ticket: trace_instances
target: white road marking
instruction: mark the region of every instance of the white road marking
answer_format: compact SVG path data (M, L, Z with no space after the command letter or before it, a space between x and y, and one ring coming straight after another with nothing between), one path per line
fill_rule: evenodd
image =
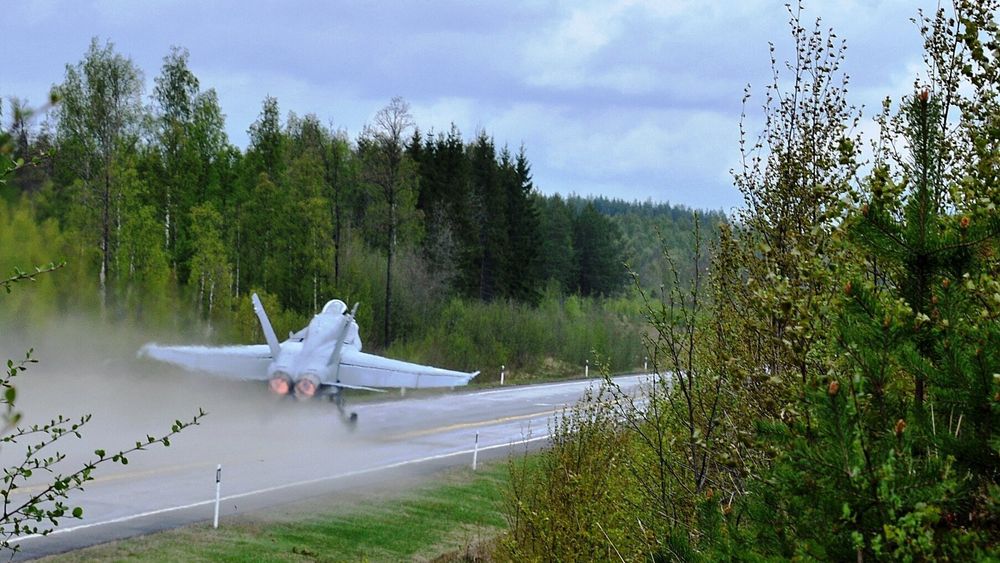
M221 501L228 501L256 495L269 493L291 488L310 485L397 468L460 455L468 455L473 453L473 448L459 451L423 457L350 472L264 488L222 497ZM213 504L216 500L213 499L177 506L153 510L93 523L79 525L67 528L58 528L46 534L34 534L11 539L9 543L14 544L33 539L78 531L95 527L124 522L146 517ZM546 439L550 436L546 434L541 436L526 438L519 441L480 447L479 451L515 446Z

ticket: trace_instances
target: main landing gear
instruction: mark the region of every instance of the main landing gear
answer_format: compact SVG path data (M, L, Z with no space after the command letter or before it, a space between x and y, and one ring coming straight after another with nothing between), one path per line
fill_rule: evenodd
M335 403L342 421L345 423L350 430L354 430L357 424L358 416L356 412L351 412L348 415L344 407L345 401L342 395L342 391L338 391L329 395L329 400Z

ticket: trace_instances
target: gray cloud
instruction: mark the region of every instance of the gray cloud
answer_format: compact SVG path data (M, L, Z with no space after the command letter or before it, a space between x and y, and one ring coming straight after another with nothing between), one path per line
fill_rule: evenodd
M171 44L189 48L192 67L204 87L217 89L232 142L245 146L247 126L256 118L264 95L276 95L283 111L311 112L354 134L395 94L409 99L422 129L446 130L452 121L468 136L483 128L500 144L525 145L540 190L671 201L698 207L730 209L741 201L727 174L738 158L736 142L743 87L750 82L759 93L770 79L767 41L776 43L780 57L790 53L783 1L624 0L613 2L356 2L271 2L168 0L140 4L122 0L65 1L45 0L5 6L6 29L0 40L6 63L0 69L0 94L42 102L50 85L62 81L65 64L78 62L92 36L109 39L144 70L150 86ZM834 1L811 2L804 18L809 22L818 15L849 43L846 71L852 76L852 100L874 108L882 96L905 94L920 63L920 39L910 21L919 4L934 6L930 0Z

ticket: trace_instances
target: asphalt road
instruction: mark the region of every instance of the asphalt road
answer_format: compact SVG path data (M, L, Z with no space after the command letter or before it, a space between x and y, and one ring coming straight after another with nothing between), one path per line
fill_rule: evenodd
M51 535L19 537L18 561L196 522L212 521L214 507L216 466L222 464L220 522L233 515L340 491L388 488L401 479L472 463L477 432L479 460L507 456L512 449L543 445L551 419L600 380L509 387L469 392L457 391L436 396L400 398L398 391L387 394L386 400L348 405L360 415L356 429L347 429L330 403L270 402L262 390L237 383L214 384L197 398L210 414L201 425L179 434L170 448L159 448L134 455L127 466L104 467L85 490L72 496L73 503L85 507L83 520L65 519ZM194 412L169 389L202 384L201 380L186 377L138 389L109 401L81 405L107 421L95 429L100 439L144 437L153 412ZM85 443L69 447L70 463L85 459L94 450ZM615 379L621 389L634 390L646 376L626 376ZM73 380L83 388L94 388L86 377ZM65 392L68 384L63 381L54 388ZM108 388L105 376L101 381L102 389ZM107 393L81 393L80 397ZM113 381L110 389L121 390Z

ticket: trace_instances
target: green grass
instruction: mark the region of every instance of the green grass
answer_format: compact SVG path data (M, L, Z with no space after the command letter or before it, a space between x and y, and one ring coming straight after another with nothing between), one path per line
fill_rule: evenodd
M487 539L507 526L500 509L501 495L508 476L507 463L499 462L483 466L475 473L468 469L451 470L436 481L405 493L393 493L376 498L345 500L334 495L286 508L277 516L250 515L223 521L216 531L208 524L200 524L84 549L50 558L60 561L378 561L427 560Z

